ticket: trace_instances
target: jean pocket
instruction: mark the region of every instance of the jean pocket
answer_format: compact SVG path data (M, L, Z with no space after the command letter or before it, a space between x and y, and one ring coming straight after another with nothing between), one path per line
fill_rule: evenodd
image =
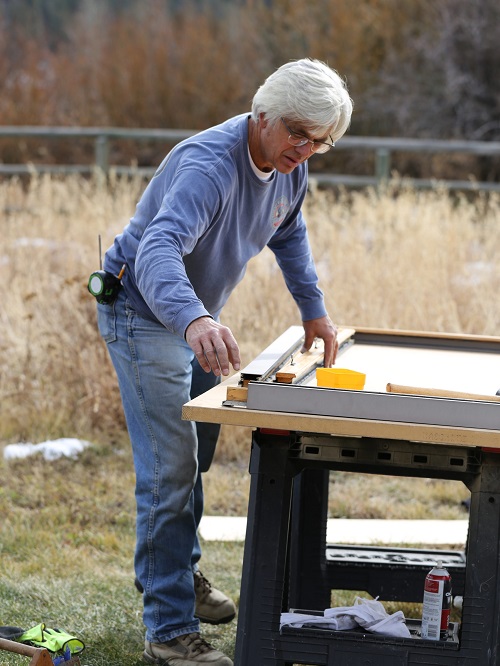
M98 328L101 336L106 343L110 343L116 341L117 337L116 328L116 322L115 303L111 304L97 304L97 318Z

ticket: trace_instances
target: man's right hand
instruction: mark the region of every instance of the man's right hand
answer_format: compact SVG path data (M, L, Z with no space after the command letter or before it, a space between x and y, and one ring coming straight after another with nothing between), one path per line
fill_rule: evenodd
M240 369L240 356L238 344L229 328L218 323L210 317L202 317L193 321L186 329L185 338L195 354L198 361L205 372L212 372L217 376L221 375L228 376L231 364L236 372Z

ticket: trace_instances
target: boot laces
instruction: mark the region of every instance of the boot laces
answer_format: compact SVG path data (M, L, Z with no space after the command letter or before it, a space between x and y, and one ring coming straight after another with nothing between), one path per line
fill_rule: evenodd
M195 588L203 595L211 594L212 586L210 582L209 582L201 572L202 571L197 571L194 577Z
M195 633L188 634L179 639L189 650L191 655L195 656L206 653L213 650L213 646L200 636L200 634L195 632Z

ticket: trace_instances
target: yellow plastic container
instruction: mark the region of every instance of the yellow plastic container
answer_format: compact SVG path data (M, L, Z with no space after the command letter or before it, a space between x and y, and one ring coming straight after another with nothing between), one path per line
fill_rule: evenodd
M317 386L324 387L358 390L362 390L364 387L366 379L366 375L360 372L344 368L331 367L333 368L316 368L316 374Z

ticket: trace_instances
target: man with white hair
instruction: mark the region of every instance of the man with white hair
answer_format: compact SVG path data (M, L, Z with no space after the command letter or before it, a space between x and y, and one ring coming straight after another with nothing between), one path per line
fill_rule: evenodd
M344 83L336 72L318 60L303 59L285 64L267 78L253 98L251 114L241 114L181 142L166 156L138 203L134 216L106 253L104 270L121 278L116 295L98 304L98 324L116 370L133 451L136 474L137 538L135 558L136 586L143 592L145 639L144 661L151 664L185 666L231 666L231 660L200 637L199 620L216 624L232 620L236 612L233 602L212 586L197 568L201 553L197 530L203 511L202 473L210 467L218 435L218 426L185 421L180 417L183 404L216 384L220 378L240 369L240 351L231 330L220 321L223 306L245 272L247 262L266 246L273 251L301 316L304 328L303 352L311 347L315 338L324 339L325 367L333 365L337 351L337 329L325 310L301 209L307 190L307 160L315 153L328 152L348 129L353 106Z

